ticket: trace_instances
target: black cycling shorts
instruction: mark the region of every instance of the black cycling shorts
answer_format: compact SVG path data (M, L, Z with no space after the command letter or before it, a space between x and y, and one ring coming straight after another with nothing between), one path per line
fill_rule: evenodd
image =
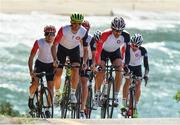
M35 62L35 67L34 68L36 73L45 72L51 75L47 75L46 78L47 81L53 81L54 74L53 73L54 70L53 63L44 63L40 61L37 59Z
M105 61L106 63L106 59L109 58L111 61L112 62L116 59L121 59L121 56L120 49L115 50L117 51L112 52L108 52L103 49L101 53L101 60Z
M142 70L141 65L137 66L130 66L129 64L128 69L129 67L130 71L134 72L132 73L138 77L142 77Z
M68 56L70 60L71 65L73 63L80 63L80 50L79 46L76 47L72 49L68 49L59 44L58 46L57 57L60 62L60 64L65 64L66 60L67 55ZM63 66L59 66L59 68L63 68Z

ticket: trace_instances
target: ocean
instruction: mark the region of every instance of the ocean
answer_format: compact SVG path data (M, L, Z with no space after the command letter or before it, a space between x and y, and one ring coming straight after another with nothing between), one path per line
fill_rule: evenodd
M139 117L143 118L172 117L180 117L180 103L175 102L177 101L172 98L180 88L180 76L179 78L180 70L180 15L174 12L143 12L137 11L127 12L123 11L114 13L124 17L126 22L126 29L130 34L139 33L143 34L144 41L143 46L147 48L149 57L150 73L150 79L146 88L143 81L142 85L142 93L138 107L139 113ZM44 13L33 12L29 14L10 14L0 13L0 103L6 101L11 103L20 113L25 114L28 112L27 102L28 102L30 79L27 62L30 52L35 40L44 37L43 28L47 25L54 25L58 29L64 25L69 24L69 16L55 15ZM110 27L110 23L113 18L112 16L88 16L84 18L91 23L90 33L93 34L97 29L102 31ZM120 117L120 107L115 110L114 117ZM93 117L98 119L100 114L99 110L93 112ZM59 112L57 108L56 111L55 117L59 117ZM119 95L120 99L122 95L122 86Z

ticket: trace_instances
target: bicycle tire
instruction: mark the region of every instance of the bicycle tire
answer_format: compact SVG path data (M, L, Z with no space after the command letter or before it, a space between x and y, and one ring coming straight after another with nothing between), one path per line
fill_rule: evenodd
M63 90L62 100L60 104L61 118L66 118L67 116L67 112L69 104L69 100L71 87L70 80L66 78L65 81L64 87Z
M76 106L75 107L77 108L74 108L74 113L75 113L73 118L78 118L79 120L80 116L80 112L81 100L81 95L82 91L81 88L81 84L79 81L76 92L77 104L75 104Z
M85 115L86 113L86 118L90 119L91 118L91 114L93 107L93 102L92 104L93 99L92 101L93 97L92 99L93 95L93 92L92 87L89 87L88 90L88 95L87 99L86 108Z
M115 95L115 88L114 79L112 79L108 81L108 91L107 106L107 118L112 118L114 109L114 105ZM111 105L110 103L111 101Z

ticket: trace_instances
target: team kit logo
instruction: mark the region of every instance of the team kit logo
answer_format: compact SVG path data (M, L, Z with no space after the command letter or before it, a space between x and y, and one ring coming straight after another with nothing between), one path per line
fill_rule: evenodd
M76 36L75 38L76 40L80 40L80 36Z
M117 44L120 44L121 42L121 40L117 40Z

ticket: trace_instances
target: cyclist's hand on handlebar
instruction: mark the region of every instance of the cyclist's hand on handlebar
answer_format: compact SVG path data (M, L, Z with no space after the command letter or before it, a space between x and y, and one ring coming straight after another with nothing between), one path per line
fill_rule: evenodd
M90 68L94 73L96 71L96 67L94 63L90 66Z
M144 77L145 83L145 87L147 84L147 80L148 82L149 77L145 75Z
M59 64L59 60L55 60L53 63L53 65L56 69L57 68Z
M131 73L130 72L130 71L128 67L128 66L125 65L123 69L124 69L125 74Z
M30 75L32 79L37 76L36 75L33 71L29 73L31 74Z
M84 63L82 65L82 70L86 70L87 69L87 65L88 64Z

